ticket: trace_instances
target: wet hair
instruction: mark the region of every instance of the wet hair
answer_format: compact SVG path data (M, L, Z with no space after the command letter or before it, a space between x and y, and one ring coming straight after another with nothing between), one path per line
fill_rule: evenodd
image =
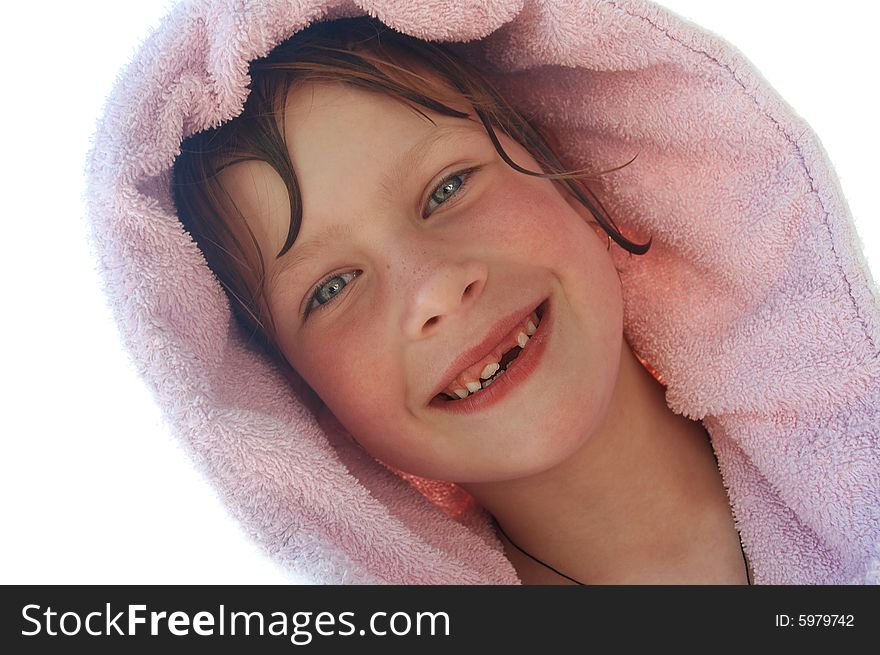
M266 276L265 261L254 234L217 175L227 166L246 161L267 162L281 177L289 195L291 219L286 240L276 260L293 246L302 222L302 197L284 137L283 114L289 89L294 82L317 81L344 83L365 90L384 94L404 102L428 119L419 106L443 115L461 118L469 116L442 103L444 98L462 97L473 107L499 155L510 167L524 174L556 180L590 211L598 223L618 245L633 254L645 254L652 243L638 245L624 238L600 202L581 179L610 172L566 171L539 129L512 107L481 73L441 44L423 41L395 31L370 16L316 23L277 46L266 56L250 64L251 91L240 115L228 122L185 139L173 170L172 192L180 220L195 241L225 291L237 322L283 370L291 381L300 381L281 352L276 336L276 325L269 306L264 300ZM510 159L497 139L496 127L525 148L546 173L525 170ZM244 227L250 238L239 240L232 226Z

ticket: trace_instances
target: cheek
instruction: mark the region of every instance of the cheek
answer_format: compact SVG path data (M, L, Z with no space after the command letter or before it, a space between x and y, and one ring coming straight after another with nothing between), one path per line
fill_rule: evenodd
M612 258L608 252L605 232L600 233L588 222L595 219L586 207L562 194L558 187L548 180L528 177L526 182L508 183L498 194L497 201L498 212L494 219L501 242L527 255L534 265L550 267L565 286L596 297L592 301L615 306L619 303L619 278ZM513 173L520 178L525 176Z
M500 184L493 184L483 199L481 214L474 223L475 229L480 233L473 236L507 253L523 255L535 262L554 260L561 256L570 258L579 247L582 254L583 249L573 237L573 231L582 231L585 226L583 220L565 201L556 190L552 182L529 177L511 170Z
M379 432L402 406L404 374L394 358L388 356L387 349L376 345L383 343L382 337L355 326L335 326L331 329L316 329L317 337L303 341L300 345L297 369L331 412L354 437ZM332 319L325 324L331 325Z

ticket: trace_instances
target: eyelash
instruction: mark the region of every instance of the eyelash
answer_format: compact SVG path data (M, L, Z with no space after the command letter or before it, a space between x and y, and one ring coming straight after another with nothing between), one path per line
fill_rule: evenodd
M358 270L342 273L334 273L325 278L313 288L309 296L310 300L305 309L303 319L307 319L313 310L321 310L329 306L338 295L342 294L350 281L361 274ZM436 192L444 187L453 179L461 177L463 181L449 198L458 198L462 190L466 188L472 174L479 170L479 165L453 173L442 180L429 194L422 212L423 219L429 217L430 213L426 214L427 207ZM349 275L353 276L343 289L324 303L315 304L316 298L321 289L330 282L337 278L343 278ZM449 199L437 204L438 207L448 203Z

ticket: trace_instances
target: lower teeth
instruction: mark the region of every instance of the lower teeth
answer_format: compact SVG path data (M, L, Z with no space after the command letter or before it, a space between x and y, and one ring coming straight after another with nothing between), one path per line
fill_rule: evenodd
M481 381L482 388L484 389L501 376L507 369L502 368L495 374L488 379Z
M507 368L500 368L496 373L489 378L481 381L481 390L488 387L495 381L499 378L506 372ZM478 390L470 394L471 395L480 391ZM509 368L511 362L507 365Z

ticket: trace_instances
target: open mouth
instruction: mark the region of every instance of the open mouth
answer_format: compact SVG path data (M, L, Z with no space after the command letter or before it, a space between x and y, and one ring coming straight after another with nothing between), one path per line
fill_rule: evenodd
M480 396L488 388L510 370L523 352L528 351L530 342L537 332L548 307L548 300L546 299L538 306L500 342L496 351L462 372L439 393L434 398L431 403L456 404L467 399Z

